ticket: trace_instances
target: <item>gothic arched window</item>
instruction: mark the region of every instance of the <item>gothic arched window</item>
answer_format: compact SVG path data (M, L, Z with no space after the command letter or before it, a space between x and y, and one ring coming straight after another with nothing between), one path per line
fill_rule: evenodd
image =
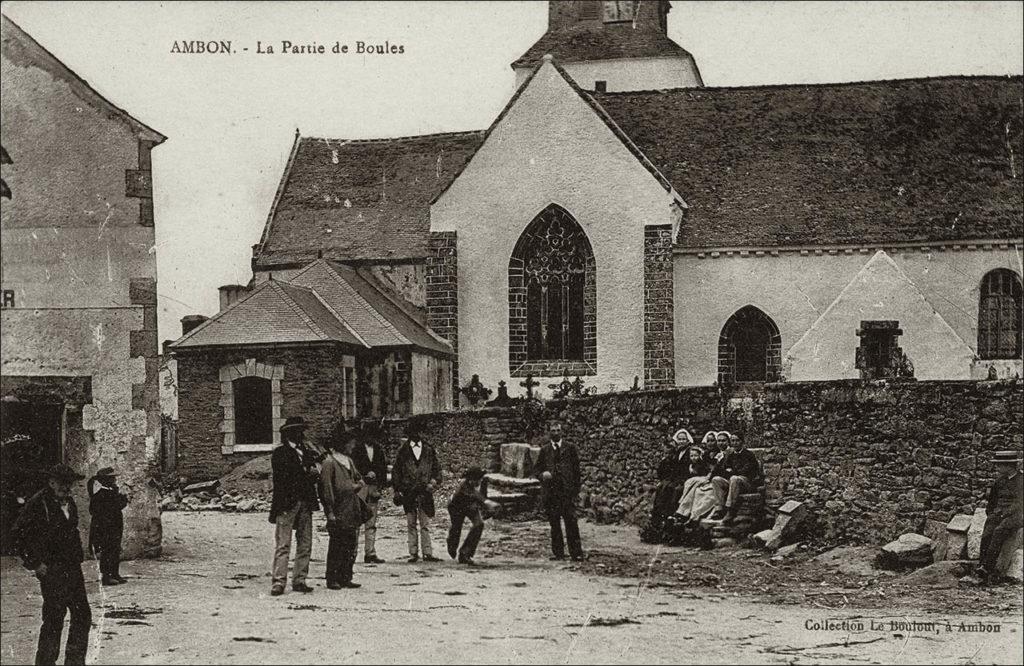
M514 248L509 265L510 347L510 369L513 375L593 374L596 370L596 288L594 255L585 233L569 212L552 204L539 214L526 228Z
M1020 277L1009 269L996 269L986 274L982 280L979 303L978 326L978 354L981 359L1020 359L1022 352L1022 286Z
M772 382L781 380L781 338L778 328L772 319L758 308L748 305L735 312L724 325L719 340L719 383L724 385L739 382L767 381Z

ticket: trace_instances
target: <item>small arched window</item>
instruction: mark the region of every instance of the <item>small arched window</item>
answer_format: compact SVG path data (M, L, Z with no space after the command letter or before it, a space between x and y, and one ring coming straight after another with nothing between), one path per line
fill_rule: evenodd
M982 280L979 303L978 326L978 354L981 359L1020 359L1022 352L1022 286L1020 277L1009 269L996 269L986 274Z
M272 381L261 377L251 376L239 378L233 381L235 428L235 443L240 444L266 444L274 441L273 428Z
M781 338L778 327L770 317L755 306L748 305L735 312L724 325L719 340L719 384L726 385L738 382L775 382L781 380Z

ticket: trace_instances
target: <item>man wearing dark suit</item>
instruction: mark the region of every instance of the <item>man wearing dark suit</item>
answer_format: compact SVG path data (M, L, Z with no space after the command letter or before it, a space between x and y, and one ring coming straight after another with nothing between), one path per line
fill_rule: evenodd
M269 522L276 524L271 596L283 595L288 571L288 562L293 531L295 532L296 550L292 579L292 590L305 593L312 592L313 588L306 584L312 545L312 512L320 508L317 491L319 476L316 453L304 444L305 420L301 417L289 417L280 429L282 444L274 450L271 458L272 468L273 492Z
M743 440L737 435L730 435L729 448L712 473L712 483L717 490L719 505L711 519L724 519L725 523L731 523L736 517L739 507L739 496L745 492L749 492L761 484L761 470L758 460L750 450L745 448Z
M570 556L577 561L584 559L576 514L576 502L581 483L579 454L575 445L562 441L561 423L554 422L550 425L549 432L550 441L542 447L535 469L535 474L542 481L543 503L551 528L552 560L562 560L566 557L561 524L564 520Z
M43 602L42 621L35 660L35 664L55 664L59 653L65 615L70 611L70 621L65 653L65 664L85 664L91 621L91 612L81 568L84 556L78 529L78 511L71 494L71 485L84 478L65 465L59 464L49 472L49 485L29 499L13 527L17 546L25 567L33 571L40 583Z
M115 470L111 467L103 467L88 481L89 505L91 517L89 544L90 549L99 560L101 575L101 584L106 586L128 582L119 574L119 569L123 528L123 509L128 505L128 498L120 492L116 483Z
M375 424L367 424L361 431L359 439L352 447L352 458L358 471L367 485L367 504L370 510L371 517L364 525L364 563L384 563L383 559L378 557L375 548L376 526L382 490L388 485L387 472L387 462L383 429Z
M437 562L441 560L433 556L430 535L430 525L435 513L435 505L433 493L441 483L441 468L434 448L424 441L418 427L413 425L409 428L407 441L399 448L393 469L393 483L397 494L401 496L403 508L406 514L408 531L409 563L418 562L421 549L424 562Z

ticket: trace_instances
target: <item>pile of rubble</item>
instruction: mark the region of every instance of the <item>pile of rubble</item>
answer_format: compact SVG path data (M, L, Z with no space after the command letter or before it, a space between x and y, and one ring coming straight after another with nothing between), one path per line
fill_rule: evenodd
M220 480L193 484L175 490L162 498L160 505L162 511L218 511L241 512L265 512L270 510L270 501L268 497L237 494L233 494L220 486Z
M160 505L162 510L261 512L269 511L272 492L271 467L270 455L255 458L238 467L219 479L179 487L165 494Z

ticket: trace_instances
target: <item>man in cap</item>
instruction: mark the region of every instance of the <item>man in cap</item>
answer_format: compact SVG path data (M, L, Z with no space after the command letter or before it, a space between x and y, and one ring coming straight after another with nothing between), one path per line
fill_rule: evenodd
M127 582L119 573L119 568L123 530L123 521L122 510L128 505L128 498L119 491L116 481L116 475L113 467L102 467L88 482L87 488L90 500L89 506L91 517L89 541L89 547L99 562L102 586L114 585Z
M418 562L421 550L424 562L440 562L433 554L430 530L435 511L434 491L441 485L442 471L438 457L433 447L424 440L420 425L414 422L408 426L407 441L400 446L396 455L392 473L396 495L395 503L402 505L407 519L407 528L409 556L408 563Z
M32 570L39 581L43 598L42 621L35 660L35 664L55 664L59 653L65 615L70 611L70 622L65 652L65 664L85 664L91 620L91 613L81 568L84 555L78 530L78 511L71 494L72 485L84 478L66 465L58 464L49 471L48 486L38 492L27 502L14 527L17 548L26 568Z
M316 453L306 446L304 434L307 426L302 416L288 418L280 430L282 443L273 451L271 460L272 466L273 494L269 520L276 525L271 596L283 595L287 577L293 530L296 538L295 559L292 574L292 591L308 593L314 589L306 584L312 547L312 513L320 508L317 491L319 476Z
M447 549L450 556L461 564L474 565L473 557L475 553L484 529L484 513L487 502L484 482L485 474L484 470L478 466L473 466L464 472L463 479L449 503L448 510L451 520L447 543ZM461 548L459 546L463 525L466 520L470 521L471 527Z
M990 490L986 507L987 517L981 538L981 555L977 574L983 581L988 582L998 579L997 563L1004 543L1024 526L1024 475L1021 470L1024 457L1019 451L997 451L993 459L998 475Z

